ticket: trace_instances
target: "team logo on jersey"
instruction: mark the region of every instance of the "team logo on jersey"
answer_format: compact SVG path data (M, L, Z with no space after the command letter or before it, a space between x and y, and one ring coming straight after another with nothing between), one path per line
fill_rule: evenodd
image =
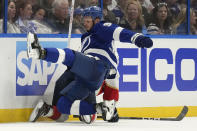
M50 82L53 78L54 73L57 71L56 69L58 65L53 63L49 63L45 61L34 59L28 59L26 51L27 50L26 43L25 41L17 41L16 44L16 96L36 96L43 95ZM51 42L41 42L41 45L44 47L54 47L54 44L56 48L63 48L67 47L67 43L65 42L57 41Z
M105 23L102 25L109 27L113 24L111 23Z

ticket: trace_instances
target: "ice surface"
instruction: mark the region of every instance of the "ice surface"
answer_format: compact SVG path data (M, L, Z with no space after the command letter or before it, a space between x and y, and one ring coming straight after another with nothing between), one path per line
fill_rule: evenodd
M13 131L13 129L17 131L197 131L197 117L187 117L180 121L162 121L142 120L121 120L117 123L108 123L101 120L99 120L92 124L85 124L78 121L67 122L63 123L49 122L44 122L28 123L30 122L24 123L1 123L0 126L0 131L12 130Z

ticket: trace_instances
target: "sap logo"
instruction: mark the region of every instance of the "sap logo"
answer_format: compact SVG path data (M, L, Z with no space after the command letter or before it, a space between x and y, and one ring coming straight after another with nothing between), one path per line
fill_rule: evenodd
M155 92L168 92L172 90L172 87L176 87L177 91L197 91L197 49L193 48L180 48L174 52L168 48L155 48L151 50L149 54L148 54L146 49L138 49L134 48L128 49L124 49L118 48L119 58L119 65L118 69L120 73L119 85L120 91L125 91L138 92L136 91L147 92L148 87L149 89ZM124 61L125 58L129 58L135 60L133 65L126 65ZM127 75L128 79L130 77L128 75L137 76L136 79L130 80L132 81L127 81L123 79ZM156 69L160 72L165 72L163 77L158 79L158 73L156 73ZM157 63L162 60L161 67ZM185 75L189 70L190 74L186 77ZM184 66L184 63L190 67ZM189 75L189 79L187 78Z
M40 60L33 59L29 59L27 58L26 49L26 42L25 42L20 41L16 43L16 95L19 96L26 96L39 95L43 95L52 77L56 70L57 65L52 63L48 63L44 61ZM58 48L64 48L68 45L64 42L42 42L40 43L44 46L42 47L54 47L54 45Z

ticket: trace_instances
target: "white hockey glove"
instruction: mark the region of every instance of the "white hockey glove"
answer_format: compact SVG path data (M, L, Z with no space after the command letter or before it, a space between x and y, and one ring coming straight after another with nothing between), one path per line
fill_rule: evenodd
M27 54L28 58L43 59L44 59L46 55L46 51L42 48L39 42L36 34L32 34L30 31L27 35Z

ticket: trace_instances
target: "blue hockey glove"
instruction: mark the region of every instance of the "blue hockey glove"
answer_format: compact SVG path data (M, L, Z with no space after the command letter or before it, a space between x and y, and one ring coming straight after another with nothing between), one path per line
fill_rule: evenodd
M153 46L153 41L150 39L151 38L146 36L140 35L136 37L138 38L135 39L135 45L141 48L149 48Z

